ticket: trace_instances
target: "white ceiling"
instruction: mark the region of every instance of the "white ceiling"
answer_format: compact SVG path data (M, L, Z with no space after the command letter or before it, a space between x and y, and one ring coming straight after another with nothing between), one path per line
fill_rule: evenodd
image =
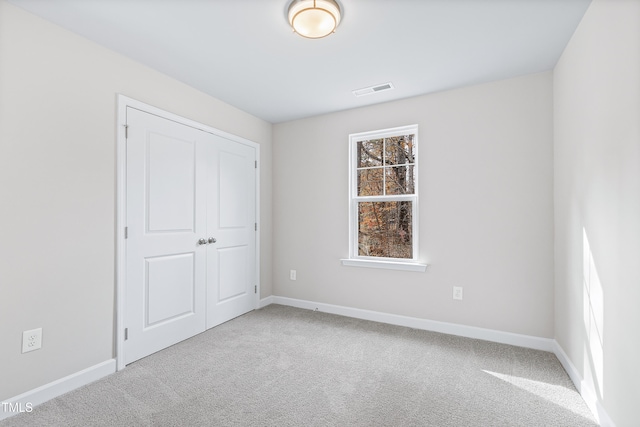
M343 19L335 34L323 39L309 40L292 33L285 16L289 0L8 0L16 5L177 79L251 114L274 123L542 71L553 69L591 0L339 0L343 13ZM352 94L353 90L391 81L396 89L357 98Z

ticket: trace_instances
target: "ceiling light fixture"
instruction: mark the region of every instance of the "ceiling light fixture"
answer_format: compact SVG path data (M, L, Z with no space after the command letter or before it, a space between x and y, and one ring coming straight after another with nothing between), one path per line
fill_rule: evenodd
M293 0L289 6L288 11L288 20L295 33L307 38L321 38L329 35L334 32L340 22L341 16L341 11L338 3L334 0Z

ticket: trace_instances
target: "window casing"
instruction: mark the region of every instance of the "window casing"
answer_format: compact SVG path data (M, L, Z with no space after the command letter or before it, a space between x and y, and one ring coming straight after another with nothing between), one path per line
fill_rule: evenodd
M395 128L354 134L350 134L350 213L349 260L343 260L343 264L387 268L418 265L418 125L412 125Z

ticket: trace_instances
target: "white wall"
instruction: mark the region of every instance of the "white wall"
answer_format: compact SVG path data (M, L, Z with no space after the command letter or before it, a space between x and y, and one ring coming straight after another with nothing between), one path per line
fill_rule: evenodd
M114 357L115 258L116 94L121 94L260 143L262 156L262 295L271 295L271 125L43 20L0 0L0 368L0 400L7 399ZM21 355L21 332L36 327L43 327L43 349Z
M274 125L273 141L274 265L273 269L274 295L422 318L549 338L553 336L552 75L548 72ZM420 259L431 264L426 273L381 270L341 266L340 259L348 256L348 134L415 123L419 124L420 200ZM464 301L452 301L453 285L464 287ZM297 281L289 281L289 269L297 269Z
M556 320L555 324L556 338L591 389L596 392L606 411L617 426L637 426L640 415L638 388L640 384L640 332L640 311L637 306L640 301L640 2L635 0L593 1L554 71L555 173Z

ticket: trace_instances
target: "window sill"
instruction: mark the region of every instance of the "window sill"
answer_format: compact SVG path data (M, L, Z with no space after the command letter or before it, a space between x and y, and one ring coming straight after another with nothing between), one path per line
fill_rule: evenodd
M425 272L428 264L424 264L415 262L387 261L371 260L349 259L341 259L342 265L347 266L360 267L384 269L397 270L410 271Z

